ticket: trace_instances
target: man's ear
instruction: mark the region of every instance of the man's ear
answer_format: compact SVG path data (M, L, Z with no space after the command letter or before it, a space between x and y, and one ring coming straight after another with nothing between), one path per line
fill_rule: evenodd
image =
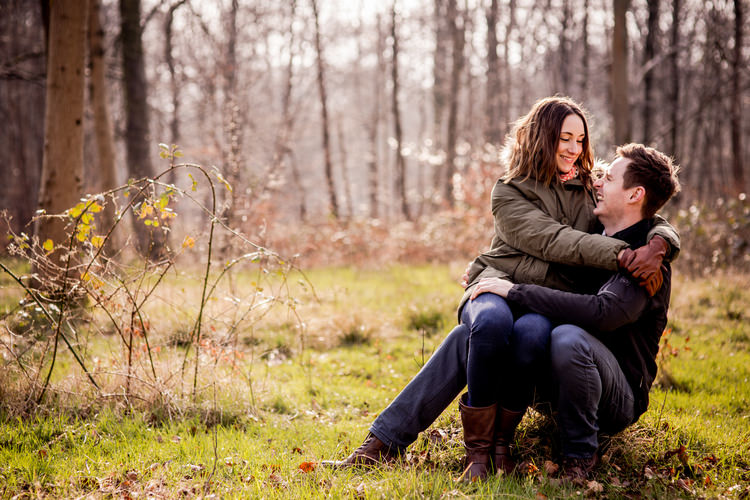
M645 200L645 196L646 192L644 187L640 186L635 186L632 190L629 197L628 201L632 203L636 203Z

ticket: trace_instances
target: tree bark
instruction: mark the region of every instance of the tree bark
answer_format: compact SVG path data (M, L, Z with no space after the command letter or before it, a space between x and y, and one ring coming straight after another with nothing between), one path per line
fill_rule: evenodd
M378 197L379 185L379 129L382 116L383 86L386 69L386 64L384 55L385 49L385 37L383 33L381 17L378 13L376 22L377 34L376 50L377 54L377 64L373 81L373 101L367 128L369 144L369 151L367 160L368 168L370 216L376 219L380 214Z
M344 186L344 204L346 208L346 213L350 219L354 217L354 207L352 193L352 186L350 181L347 157L346 141L343 124L345 118L343 114L339 114L336 126L337 138L342 177L342 182Z
M570 0L563 0L559 41L559 62L560 88L563 94L567 95L571 95L570 80L571 80L570 71L570 47L569 32L573 29L569 23L572 19L571 11Z
M584 102L588 101L589 83L590 52L589 35L589 0L584 0L583 9L584 10L581 30L582 32L582 67L580 83L581 91L581 100Z
M401 151L403 144L403 133L401 129L401 112L399 108L398 97L399 91L398 68L398 36L396 22L396 2L394 1L391 7L391 36L393 59L391 66L391 82L393 85L391 96L391 108L393 111L393 126L396 143L396 177L395 181L399 207L404 218L409 221L409 205L406 198L406 162Z
M84 73L85 61L87 5L75 0L57 0L50 3L49 46L47 69L45 123L45 137L39 201L39 207L49 214L59 214L76 205L79 200L83 162L83 123L85 78ZM50 238L57 248L67 247L66 221L53 218L37 219L35 226L35 235L42 243ZM34 269L42 273L44 269Z
M736 195L746 192L746 184L743 166L744 154L743 156L742 98L741 79L743 66L742 59L744 14L742 0L734 0L734 46L732 67L731 114L730 124L731 128L732 168L732 194Z
M170 140L171 144L179 144L180 139L179 122L180 94L180 83L177 78L173 54L172 33L172 29L175 11L187 1L185 0L179 0L168 9L164 23L164 35L165 39L164 56L170 75L170 90L172 105L172 114L170 122Z
M149 110L147 101L148 93L148 84L146 80L142 40L142 28L140 22L141 0L120 0L119 5L121 20L122 65L125 94L125 111L126 127L125 136L127 165L130 177L137 179L151 177L153 173L150 153ZM164 233L158 229L152 229L135 220L134 229L138 251L152 259L162 254L164 245Z
M292 157L292 151L290 145L290 137L292 133L294 124L294 115L291 109L292 94L294 85L295 27L297 0L291 0L290 4L289 33L289 50L286 65L286 78L282 98L282 115L281 124L276 135L273 163L279 171L284 171L288 158L292 184L298 194L299 209L298 213L302 222L306 220L306 210L305 193L301 181L300 174Z
M671 43L672 51L669 57L669 62L671 78L671 83L669 91L670 112L670 134L669 151L675 157L679 156L678 147L679 106L680 94L680 80L681 76L678 62L680 38L679 34L680 24L681 0L673 0L671 35Z
M630 141L630 110L628 94L628 42L626 22L626 16L629 5L629 0L614 0L614 26L612 44L611 89L612 107L614 130L614 141L616 145L624 144Z
M254 196L252 192L244 193L245 189L241 189L241 165L242 123L236 96L237 65L236 50L238 30L237 25L237 19L239 8L239 0L232 0L228 18L227 40L225 48L225 56L222 74L224 82L223 92L224 96L224 157L227 180L233 188L230 194L223 214L229 227L237 229L241 221L241 216L238 212L239 201L243 197L247 198ZM221 251L228 252L230 243L228 238ZM247 188L252 189L252 183L246 183Z
M512 105L514 97L512 93L515 82L511 82L510 67L510 47L511 37L515 30L516 0L510 0L508 7L508 20L506 25L505 36L503 43L503 58L504 72L503 86L505 97L502 107L504 108L505 116L503 127L503 135L507 133L509 124L513 118L512 111Z
M502 134L500 126L501 114L501 90L499 61L497 51L498 46L497 35L498 0L491 0L490 6L486 13L487 31L487 71L486 76L487 82L486 86L487 90L486 99L486 122L485 141L499 146L502 139Z
M339 211L333 178L330 146L329 119L327 103L327 96L325 80L324 65L320 32L319 13L317 0L311 0L313 12L315 28L315 48L317 56L317 81L321 105L322 131L322 139L324 152L325 172L326 182L329 198L329 210L331 215L334 219L338 219L339 215Z
M447 27L446 14L447 0L434 0L434 11L435 49L433 57L433 136L434 148L440 150L443 146L443 139L444 130L443 125L447 98L448 44L450 33ZM437 189L441 180L438 174L435 179Z
M116 168L115 148L106 87L105 68L104 32L101 25L100 14L100 0L89 0L88 36L89 50L89 92L93 114L94 130L97 158L97 172L98 184L95 190L102 192L115 188L118 184ZM113 200L107 200L100 218L102 231L108 231L115 221L115 208ZM109 237L105 251L112 253L119 248L117 232L113 232Z
M643 65L648 68L645 73L643 78L644 90L644 98L642 119L643 123L642 127L643 131L643 142L647 144L652 142L652 121L655 118L654 111L655 100L654 95L654 78L655 68L651 63L657 55L657 38L659 26L659 14L660 0L651 0L647 3L649 12L647 28L647 34L644 47L644 60Z
M457 127L458 104L460 89L460 78L464 63L464 50L465 40L463 20L459 14L455 0L448 0L448 20L451 26L452 44L452 60L448 128L446 142L446 159L443 180L444 198L449 206L453 206L455 201L453 190L453 177L457 170L455 164L456 147L458 134Z

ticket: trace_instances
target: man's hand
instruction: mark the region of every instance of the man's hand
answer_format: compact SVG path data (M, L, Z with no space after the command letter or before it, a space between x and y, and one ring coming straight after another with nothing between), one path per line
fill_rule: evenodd
M654 236L647 244L635 250L625 249L618 255L618 267L638 280L640 285L646 289L651 297L659 290L663 282L661 267L664 258L669 248L669 244L661 236Z
M482 278L476 285L469 300L475 299L479 295L483 293L493 293L507 299L508 293L514 284L510 281L498 278Z

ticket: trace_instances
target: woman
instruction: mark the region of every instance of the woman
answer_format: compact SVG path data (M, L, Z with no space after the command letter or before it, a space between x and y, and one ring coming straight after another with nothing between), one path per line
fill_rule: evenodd
M634 253L624 242L605 237L593 213L595 202L592 186L593 156L585 114L574 101L560 96L539 100L526 115L518 120L507 144L508 170L492 191L492 206L495 223L495 234L490 251L479 256L467 271L467 288L459 309L460 322L470 329L466 373L468 390L459 403L466 447L469 479L486 477L493 461L495 469L510 472L514 467L509 448L514 432L524 413L533 389L535 365L545 359L552 325L544 316L514 311L501 296L482 292L483 278L498 277L521 283L534 283L564 290L594 291L602 281L596 269L615 271L620 264L632 261ZM658 269L670 246L658 235L634 260L648 262L649 271ZM676 249L679 243L675 231L663 222L653 230L671 241ZM661 278L648 272L644 284L655 286ZM632 272L644 274L643 266L633 266ZM498 377L509 382L497 384ZM494 444L494 457L489 456Z
M468 301L473 292L481 292L480 279L487 277L502 277L518 283L534 283L565 290L595 290L600 285L596 269L617 270L619 253L636 263L637 272L645 274L643 262L662 261L657 252L643 258L649 247L641 247L633 254L622 241L604 237L593 213L595 200L591 190L593 157L586 120L582 109L569 98L551 97L537 102L527 115L518 120L506 145L508 172L493 188L492 207L495 223L495 233L490 250L476 258L467 271L467 289L459 307L459 322L419 372L373 423L366 441L344 460L323 463L335 466L370 465L395 460L420 432L427 428L468 384L469 391L459 403L463 425L468 467L465 478L484 478L492 467L509 472L514 466L509 453L509 444L527 405L531 376L535 363L546 358L551 324L543 316L513 311L501 297L486 292ZM668 224L663 223L654 229L678 248L678 236ZM499 376L507 380L500 395L491 388ZM654 238L658 246L667 246L662 238ZM487 367L497 366L496 359L502 359L501 369Z

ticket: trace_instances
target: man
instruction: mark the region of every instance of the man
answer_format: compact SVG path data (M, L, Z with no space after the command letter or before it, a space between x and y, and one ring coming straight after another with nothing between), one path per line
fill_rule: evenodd
M503 280L480 284L474 294L489 292L505 297L512 303L526 307L557 322L567 322L551 330L550 361L557 395L556 418L560 428L563 452L563 468L568 478L585 479L597 463L598 432L616 433L635 422L648 407L650 389L657 372L656 358L662 333L666 325L670 293L671 271L668 263L662 268L664 283L652 298L628 276L618 273L606 282L596 295L580 295L533 285L516 285ZM634 248L644 244L654 214L679 188L675 168L668 157L651 148L630 144L617 149L618 156L604 177L595 183L598 203L594 212L604 226L606 234L624 240Z
M658 348L658 341L665 323L669 292L670 268L664 267L665 284L652 299L628 277L618 274L595 295L587 296L561 292L533 285L517 285L495 278L479 281L472 296L487 292L507 295L508 300L549 316L590 329L590 333L569 324L556 328L552 335L552 367L560 376L558 413L562 429L565 471L573 477L586 476L595 463L596 433L599 429L615 432L636 420L648 405L647 395L656 370L654 359ZM468 334L466 326L458 325L450 334L428 362L404 390L375 421L365 442L343 462L328 462L334 465L372 465L395 460L401 451L447 407L464 386ZM596 182L598 204L596 213L604 224L606 234L621 237L635 248L644 244L653 214L678 190L674 168L667 156L641 145L628 145L618 149L618 158L604 179ZM599 407L596 393L577 394L581 376L599 383L606 405ZM595 372L570 370L569 361L580 358L581 352L594 357ZM605 345L592 336L613 329L614 333ZM606 368L615 374L610 377L597 372ZM628 406L628 389L634 401ZM634 256L633 250L629 250L625 260Z

